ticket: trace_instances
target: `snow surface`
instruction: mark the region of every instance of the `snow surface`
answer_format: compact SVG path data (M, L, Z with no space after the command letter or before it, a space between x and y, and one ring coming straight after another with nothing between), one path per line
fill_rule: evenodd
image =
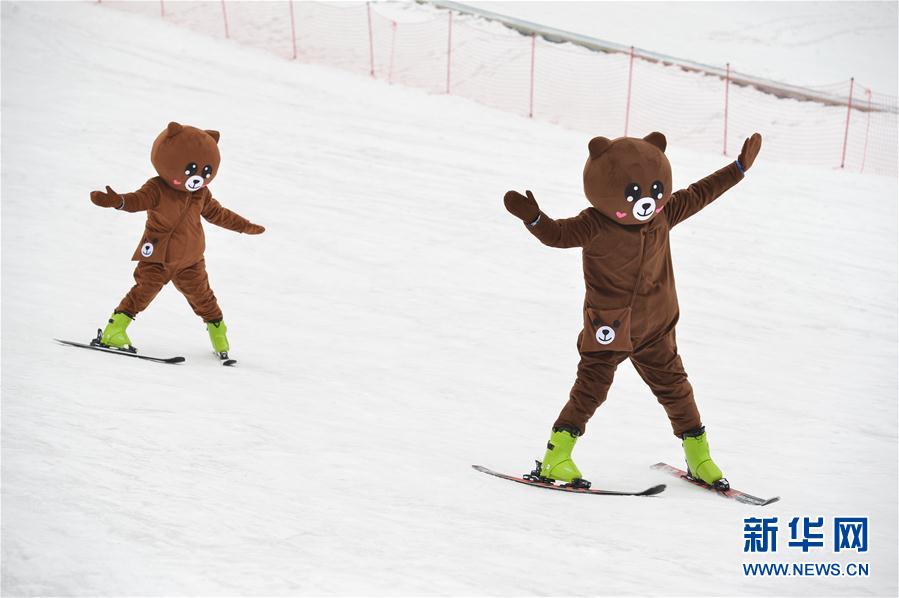
M737 71L801 86L817 86L855 78L862 85L881 93L896 95L899 52L899 16L896 2L853 1L703 2L529 2L475 1L466 3L487 10L602 39L721 67L728 62Z
M576 452L579 465L597 487L638 488L665 481L670 488L657 498L586 497L529 489L474 472L472 462L518 474L538 458L575 374L583 288L579 253L542 247L501 206L505 190L530 188L551 216L572 216L586 205L580 186L586 135L489 109L457 97L435 96L326 68L302 65L150 19L89 4L2 3L2 590L4 595L438 594L493 595L897 595L897 180L779 164L761 154L748 179L672 235L682 312L678 339L718 460L736 487L783 500L762 510L726 501L648 469L655 461L681 462L681 450L661 410L631 367L626 364ZM91 189L133 190L153 174L148 158L151 139L172 119L222 131L223 170L211 188L223 204L268 227L264 236L245 236L208 226L207 264L228 323L237 369L223 369L211 357L204 328L177 292L167 287L129 331L146 354L184 354L182 367L138 362L55 345L50 338L88 339L131 284L130 255L142 230L143 216L96 208L87 199ZM794 517L869 516L871 551L865 555L799 552L785 547L788 520ZM869 562L868 578L746 578L739 564L753 562ZM743 517L779 516L781 534L778 555L743 555ZM722 165L721 157L669 148L677 186L685 185Z

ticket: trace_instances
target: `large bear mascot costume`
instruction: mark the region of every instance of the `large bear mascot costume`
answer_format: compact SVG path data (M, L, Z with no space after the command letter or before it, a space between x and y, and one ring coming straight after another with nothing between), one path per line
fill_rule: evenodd
M628 357L666 411L675 435L682 441L690 476L723 489L728 484L711 458L705 431L675 343L675 328L679 315L669 242L669 229L696 213L744 178L761 148L761 137L757 132L745 141L738 160L682 190L671 193L671 166L665 154L666 138L657 131L643 138L592 138L583 177L585 194L592 205L573 218L554 220L541 211L531 192L508 191L504 199L507 210L522 220L527 230L547 246L562 248L583 247L583 264L586 287L583 328L578 339L580 358L577 376L568 401L555 422L544 460L535 475L545 480L568 482L573 486L590 487L570 457L577 438L584 434L588 420L605 400L618 364Z
M152 146L151 161L159 176L150 179L136 192L120 195L107 186L105 191L92 191L90 201L99 206L132 212L147 211L146 227L132 259L139 262L134 272L135 284L115 309L99 339L100 345L122 349L132 349L126 329L132 320L147 307L162 288L170 281L185 296L194 312L206 323L214 351L226 358L229 347L222 312L208 281L204 260L205 240L201 217L214 224L240 233L261 234L264 228L223 207L213 198L208 185L218 173L220 155L218 147L219 133L171 122L158 136Z

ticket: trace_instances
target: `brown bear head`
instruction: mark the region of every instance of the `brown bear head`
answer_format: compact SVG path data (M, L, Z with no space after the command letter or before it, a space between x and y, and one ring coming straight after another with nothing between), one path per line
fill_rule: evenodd
M623 225L638 225L647 223L662 210L670 197L672 180L670 163L665 155L666 139L661 133L654 132L643 138L622 137L613 140L603 137L595 137L588 143L589 154L584 171L584 191L593 206L610 219Z
M204 130L174 122L170 122L165 130L159 134L153 144L151 152L151 161L157 172L169 186L179 191L197 191L209 184L217 174L220 162L220 156L217 144L220 136L218 131Z

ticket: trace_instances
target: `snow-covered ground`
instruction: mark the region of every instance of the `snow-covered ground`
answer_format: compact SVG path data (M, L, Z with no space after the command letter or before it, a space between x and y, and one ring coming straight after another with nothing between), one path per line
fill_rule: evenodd
M573 379L583 287L579 253L543 248L501 206L505 190L530 188L552 216L574 215L586 205L579 185L588 136L471 103L280 58L148 18L87 4L2 3L2 590L4 595L356 594L577 595L895 595L897 591L897 200L896 179L790 166L760 156L748 179L672 235L682 312L678 338L717 458L736 487L783 500L763 509L742 506L654 473L647 465L682 458L662 411L629 365L621 366L611 393L577 448L578 463L596 486L635 488L668 481L668 491L652 500L586 497L528 489L471 471L472 462L521 473L538 457ZM153 174L148 157L152 138L172 119L222 131L223 168L212 189L223 204L268 227L264 236L250 237L207 226L207 261L213 286L224 308L239 369L223 369L210 356L204 328L175 289L167 288L129 330L144 353L186 355L183 366L161 366L57 346L50 338L88 339L131 284L130 254L142 230L143 217L93 207L87 193L108 184L121 191L134 189ZM860 555L788 548L788 521L797 517L868 516L870 552ZM870 577L744 577L741 562L870 562ZM743 518L763 515L781 520L777 555L743 554ZM685 185L722 165L722 157L669 148L677 185Z
M703 2L545 2L473 1L466 4L538 23L619 43L717 66L730 62L733 68L742 72L801 86L817 86L855 78L861 84L881 93L897 95L897 54L899 50L899 19L896 2L803 1Z

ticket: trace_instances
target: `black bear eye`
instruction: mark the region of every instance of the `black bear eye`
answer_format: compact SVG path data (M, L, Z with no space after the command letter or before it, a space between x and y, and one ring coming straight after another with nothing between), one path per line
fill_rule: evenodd
M204 178L208 179L212 174L212 169L211 165L205 165L203 169L203 174Z
M612 327L617 329L620 325L620 321L618 320L614 320L612 324Z
M641 191L639 186L635 183L629 183L625 190L625 197L628 202L632 202L641 197Z
M658 200L662 198L664 193L664 189L663 184L659 181L655 181L652 185L651 191L654 198Z
M197 169L197 164L193 163L189 163L185 168L185 175L190 176L194 175L196 173Z

